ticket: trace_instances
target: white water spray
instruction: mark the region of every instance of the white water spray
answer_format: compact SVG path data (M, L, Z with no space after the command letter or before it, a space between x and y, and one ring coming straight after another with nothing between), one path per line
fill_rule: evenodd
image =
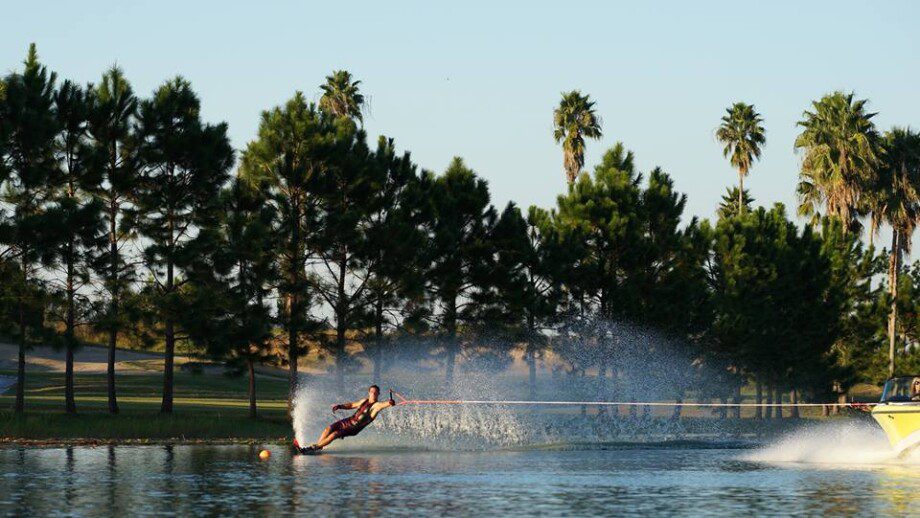
M422 448L436 450L485 449L523 444L528 440L527 427L523 426L518 414L505 408L429 406L423 408L402 405L381 411L375 422L358 436L336 443L336 449L348 449L350 444L364 448ZM328 410L332 404L357 400L365 396L366 385L349 386L345 392L314 380L301 382L294 398L292 413L294 434L301 446L313 443L325 426L347 416L345 412L335 415ZM480 394L492 395L496 393L482 377L469 375L456 389L462 395L474 389ZM384 385L382 392L386 396L388 386ZM412 386L405 381L398 386ZM476 383L469 383L475 378Z
M303 446L311 444L320 430L326 425L320 425L319 413L320 407L315 400L315 391L311 390L306 386L300 385L293 398L292 415L294 435L298 443Z
M443 366L436 361L437 344L410 340L390 345L379 381L355 371L342 387L327 375L303 377L293 405L294 435L302 445L313 443L325 427L348 414L330 412L330 405L363 399L371 381L379 385L385 398L390 387L403 394L406 404L384 410L376 421L358 436L335 442L335 449L399 448L441 450L515 448L519 447L581 445L593 443L752 440L774 433L776 426L759 427L755 421L742 425L726 418L730 407L750 407L754 404L731 402L725 394L725 373L694 363L691 349L662 335L619 324L601 322L590 328L579 327L590 340L557 340L554 355L541 366L533 402L527 393L527 370L519 356L516 369L510 355L502 361L484 361L469 346L456 365L453 383L445 385ZM828 462L863 454L865 462L883 461L892 454L882 434L871 424L860 425L839 422L790 435L750 455L753 460L784 462ZM800 408L824 406L819 403L799 403ZM828 443L839 449L828 450ZM497 351L514 350L510 346Z
M914 456L899 460L882 432L875 424L867 421L847 421L817 424L791 433L743 457L746 460L757 462L823 464L861 466L896 464L920 465L920 458Z

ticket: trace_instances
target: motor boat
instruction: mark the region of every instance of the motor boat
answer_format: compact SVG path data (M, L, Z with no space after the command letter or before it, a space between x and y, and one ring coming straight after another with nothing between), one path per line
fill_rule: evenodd
M908 455L920 445L920 376L903 376L889 379L885 385L880 402L873 409L871 414L885 432L892 446L898 455L902 457Z

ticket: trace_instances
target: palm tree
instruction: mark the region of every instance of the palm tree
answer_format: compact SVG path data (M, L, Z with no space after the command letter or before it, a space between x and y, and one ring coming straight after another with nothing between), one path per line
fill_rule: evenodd
M602 136L600 119L595 113L594 104L589 95L582 95L580 91L574 90L567 93L563 93L561 102L554 112L554 138L557 143L562 142L564 154L564 167L569 185L573 183L584 165L585 137L598 139Z
M821 100L813 102L813 111L803 111L803 119L797 123L804 129L795 142L795 149L804 152L798 190L800 201L799 214L817 219L819 205L824 205L827 214L839 218L848 231L857 231L860 227L858 217L866 212L869 200L866 196L867 189L875 180L882 153L879 135L871 119L876 115L866 111L867 99L856 100L853 93L847 94L838 91L824 96Z
M889 342L889 375L894 376L897 322L897 305L898 285L902 254L910 254L912 235L920 216L920 134L908 128L895 127L884 135L884 163L879 172L878 180L873 191L874 210L873 216L888 223L892 229L892 242L889 260L888 283L889 281L890 305L888 326Z
M351 74L344 70L338 70L326 77L326 83L320 86L323 93L319 102L320 108L335 117L348 117L358 121L363 124L363 113L365 106L365 98L359 91L360 80L354 80Z
M738 198L739 213L744 211L744 178L748 175L754 160L760 158L762 147L766 141L762 118L756 111L754 106L741 102L736 102L731 107L726 109L726 114L721 118L722 122L716 132L716 137L719 142L724 145L723 156L729 158L731 166L738 170L739 177Z

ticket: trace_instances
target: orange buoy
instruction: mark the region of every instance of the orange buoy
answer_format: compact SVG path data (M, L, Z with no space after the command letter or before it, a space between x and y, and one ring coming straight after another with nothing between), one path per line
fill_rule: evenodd
M269 459L271 455L270 451L266 450L261 450L259 454L260 459L265 460Z

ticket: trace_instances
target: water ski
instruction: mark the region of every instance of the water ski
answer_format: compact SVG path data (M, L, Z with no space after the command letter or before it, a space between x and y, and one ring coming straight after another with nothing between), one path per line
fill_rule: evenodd
M295 454L304 455L317 455L321 453L321 449L317 449L312 446L305 447L301 447L296 439L293 442L293 448Z

